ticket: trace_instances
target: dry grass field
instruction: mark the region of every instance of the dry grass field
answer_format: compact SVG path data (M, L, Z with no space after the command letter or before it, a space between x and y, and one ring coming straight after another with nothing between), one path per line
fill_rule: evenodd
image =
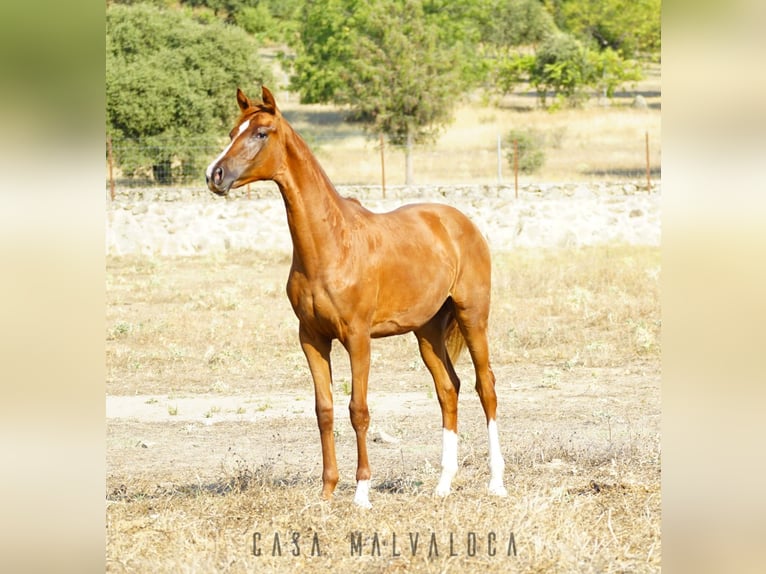
M107 258L106 361L107 382L106 568L108 572L627 572L658 572L661 565L659 248L609 245L556 250L531 249L493 254L493 300L490 341L499 402L498 422L509 497L489 497L486 430L467 354L456 366L464 385L459 404L460 467L449 498L433 498L441 456L441 421L437 400L413 335L374 341L370 385L372 490L370 511L354 507L355 443L347 409L351 378L347 357L337 345L333 352L336 436L341 479L333 502L320 501L321 456L309 372L297 341L297 325L284 292L290 256L275 252L237 252L197 257ZM656 68L639 87L650 108L632 109L629 94L605 108L592 102L583 109L553 113L532 109L529 96L512 96L497 107L476 100L457 109L456 120L434 144L415 150L416 183L495 183L497 136L512 128L540 130L549 142L544 170L524 181L581 181L640 177L644 166L644 133L649 132L654 176L660 176L660 77ZM286 93L276 94L283 111L310 143L335 184L379 182L379 152L357 126L340 123L342 112L330 107L297 105ZM387 150L388 184L402 184L404 168L401 151Z
M606 104L593 97L580 108L550 111L537 107L534 92L519 92L492 103L477 95L458 106L454 113L454 120L433 143L415 147L413 158L415 183L497 183L497 137L504 138L511 129L536 132L544 141L545 162L539 171L530 175L520 174L520 183L540 181L555 182L643 179L646 165L646 134L649 138L650 168L654 179L661 176L661 77L659 66L648 65L644 78L628 91L620 93ZM296 96L285 92L277 94L278 102L293 125L309 142L335 184L362 184L379 183L381 168L378 141L367 137L360 125L343 122L344 111L330 105L301 105L296 102ZM404 153L397 148L386 148L386 183L393 185L404 184ZM502 173L503 181L514 181L510 163L503 156ZM640 110L632 106L635 94L643 96L648 107Z
M413 336L374 341L370 389L373 486L371 511L353 507L355 446L347 411L350 377L346 355L334 348L337 445L341 480L333 502L319 501L321 460L309 374L297 342L297 324L283 291L290 260L285 254L247 252L184 258L108 258L107 263L107 391L106 564L108 572L293 572L297 570L345 572L651 572L660 571L660 253L655 247L606 246L563 250L524 250L494 254L491 348L499 398L499 425L509 497L501 500L487 495L487 444L481 408L473 388L470 360L464 355L457 367L464 384L460 400L460 468L449 498L433 498L440 462L440 414L428 373L421 364Z

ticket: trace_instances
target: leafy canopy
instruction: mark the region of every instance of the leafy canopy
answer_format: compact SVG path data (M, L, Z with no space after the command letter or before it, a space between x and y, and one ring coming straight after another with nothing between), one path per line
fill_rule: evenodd
M586 43L597 46L602 49L609 48L616 52L623 58L659 58L661 47L661 0L546 0L546 4L560 29L573 34Z
M506 52L510 47L527 46L534 46L556 30L556 26L551 15L539 0L489 0L482 26L482 37L484 41L495 48L499 52Z
M145 4L108 6L106 13L106 90L107 132L113 139L117 162L128 175L147 175L150 170L159 181L168 183L173 179L199 175L210 153L206 147L216 147L221 135L227 133L236 110L232 103L236 86L258 85L271 79L269 73L256 59L254 42L244 31L216 20L201 21L183 10L166 10Z
M486 26L486 37L493 47L496 58L493 86L501 93L510 93L519 85L530 85L536 90L541 103L546 106L549 95L553 94L558 104L565 101L575 106L582 100L586 89L595 89L601 95L612 97L617 87L641 79L641 69L635 57L650 55L659 50L659 0L512 0L495 0L498 11L497 24Z
M466 62L466 47L471 41L469 33L463 34L458 41L449 41L445 16L438 8L442 3L417 0L318 0L304 5L300 30L301 41L297 48L291 87L300 93L305 103L328 102L349 106L352 117L366 123L372 131L386 134L395 144L425 140L432 136L450 119L453 107L471 72Z

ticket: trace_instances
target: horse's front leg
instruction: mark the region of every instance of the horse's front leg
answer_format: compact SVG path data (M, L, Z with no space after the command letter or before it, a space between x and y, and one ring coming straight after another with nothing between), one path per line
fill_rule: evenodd
M331 339L315 335L301 325L299 332L301 345L308 362L314 384L316 413L320 434L322 450L323 466L322 480L323 484L322 498L327 499L331 498L338 481L338 475L333 428L334 415L333 408L331 369L330 359Z
M370 480L371 474L367 450L367 435L370 419L367 401L367 393L370 364L370 336L365 333L348 339L345 344L346 348L349 353L352 375L352 389L349 407L351 422L356 434L357 446L357 471L356 475L357 485L354 503L365 508L371 508L369 497Z

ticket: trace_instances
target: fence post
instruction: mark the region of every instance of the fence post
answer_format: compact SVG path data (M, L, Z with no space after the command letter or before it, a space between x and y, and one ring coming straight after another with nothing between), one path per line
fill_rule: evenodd
M381 172L382 192L382 196L384 200L386 197L386 185L385 170L384 147L384 136L382 132L379 135L380 154L381 164Z
M514 138L514 179L515 195L515 199L518 199L518 173L519 157L518 140Z
M113 174L113 161L112 140L110 135L107 135L107 145L108 167L110 187L110 198L113 202L115 198L115 186Z
M647 188L647 192L651 192L651 179L650 162L649 139L648 129L645 133L645 143L646 165L646 172Z
M497 133L497 176L498 184L502 184L502 159L501 138L501 134Z

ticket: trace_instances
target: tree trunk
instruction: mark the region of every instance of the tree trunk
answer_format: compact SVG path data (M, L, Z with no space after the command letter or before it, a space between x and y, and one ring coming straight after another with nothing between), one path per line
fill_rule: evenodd
M412 168L412 156L413 140L412 133L408 131L407 136L405 152L405 185L410 185L413 183Z
M162 159L155 163L152 167L154 178L156 182L164 185L168 185L172 183L172 172L171 161L168 159Z

